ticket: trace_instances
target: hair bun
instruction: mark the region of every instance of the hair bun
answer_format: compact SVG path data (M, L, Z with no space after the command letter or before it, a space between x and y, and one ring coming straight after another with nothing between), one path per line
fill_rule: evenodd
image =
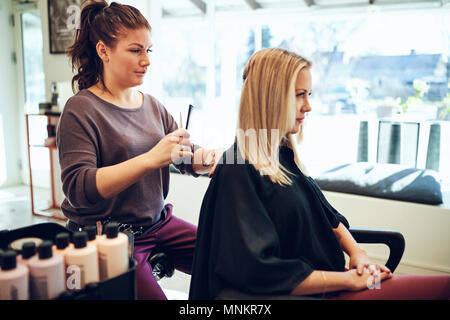
M81 9L82 11L87 10L91 12L89 13L97 13L102 10L108 7L109 5L107 1L105 0L98 1L96 0L86 0L88 1L84 1L81 5Z

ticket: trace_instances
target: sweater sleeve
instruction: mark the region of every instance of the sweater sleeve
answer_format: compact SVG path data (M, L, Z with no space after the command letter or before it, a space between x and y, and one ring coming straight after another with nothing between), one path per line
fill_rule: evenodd
M96 184L96 173L98 169L98 146L97 137L95 129L95 123L88 113L83 111L90 104L88 98L76 96L68 100L59 122L57 130L57 142L61 172L62 187L66 198L74 208L86 208L93 207L95 204L103 199L99 193Z

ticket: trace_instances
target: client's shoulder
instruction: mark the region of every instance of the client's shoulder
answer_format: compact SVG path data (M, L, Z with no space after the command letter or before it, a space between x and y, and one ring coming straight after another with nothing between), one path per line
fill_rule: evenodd
M236 144L234 144L222 154L219 163L216 168L213 177L220 180L224 179L238 181L244 179L253 179L258 178L259 174L254 167L248 161L244 160L236 146Z

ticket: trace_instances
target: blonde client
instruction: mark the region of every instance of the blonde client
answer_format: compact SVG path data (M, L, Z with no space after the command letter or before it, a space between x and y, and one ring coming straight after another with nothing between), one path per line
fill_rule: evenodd
M265 49L254 54L245 68L238 123L238 132L235 145L223 154L223 163L217 166L202 204L192 271L190 299L215 299L227 288L254 295L305 295L334 299L450 299L450 276L393 275L387 267L371 262L364 250L360 248L348 230L349 225L346 219L329 204L319 187L307 173L296 150L296 141L302 137L303 123L308 112L312 110L309 101L312 85L309 61L291 52L279 49ZM345 268L344 251L350 256L349 269Z

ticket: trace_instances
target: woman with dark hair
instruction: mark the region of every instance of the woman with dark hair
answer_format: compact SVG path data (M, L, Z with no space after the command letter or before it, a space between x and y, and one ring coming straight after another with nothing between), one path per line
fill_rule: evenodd
M173 163L181 173L197 176L210 170L214 162L214 152L202 149L190 143L188 131L180 128L162 104L152 96L138 91L135 87L143 83L145 75L151 63L149 56L152 47L150 25L143 15L134 7L113 2L110 6L106 1L88 1L83 4L79 26L74 44L68 49L75 75L72 80L72 87L77 93L67 101L58 126L57 139L63 188L66 197L61 206L63 213L69 220L67 226L74 231L89 225L101 226L108 221L118 222L135 236L133 256L138 262L136 273L138 299L166 299L165 295L154 278L148 259L153 252L164 252L172 260L176 269L190 273L196 234L196 227L172 215L173 205L164 203L169 188L169 165Z

